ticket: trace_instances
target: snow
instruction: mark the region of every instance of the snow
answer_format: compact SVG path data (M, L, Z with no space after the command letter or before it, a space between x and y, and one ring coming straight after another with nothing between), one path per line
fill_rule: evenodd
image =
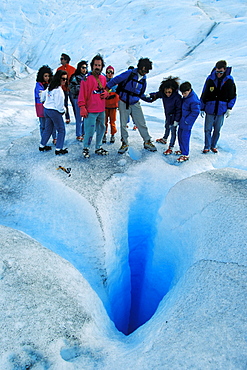
M246 205L247 164L245 115L246 103L246 26L247 6L244 0L179 1L175 3L117 0L73 2L43 0L34 5L30 0L3 0L1 4L0 93L0 219L1 243L0 276L0 327L1 331L0 368L5 370L38 369L153 369L247 369L246 306L247 290ZM90 60L98 52L103 54L106 65L111 64L117 73L136 63L140 57L149 57L153 62L153 69L148 76L148 92L157 91L162 78L172 75L191 82L196 93L200 95L204 81L218 59L226 59L233 68L232 74L236 82L238 97L230 117L225 119L219 143L219 153L203 155L203 120L200 116L192 129L190 161L177 165L173 154L168 159L162 155L165 146L157 144L158 151L154 153L144 151L141 138L129 123L130 151L122 156L117 154L120 142L119 131L115 144L105 144L110 156L100 158L93 154L87 162L81 156L82 144L75 140L75 121L66 126L66 143L70 154L61 157L55 156L53 151L40 154L38 121L35 115L33 92L37 70L43 63L57 69L61 52L70 54L72 66L82 59ZM150 132L154 140L163 134L164 116L161 100L150 104L141 102ZM71 168L71 176L62 171L59 167Z

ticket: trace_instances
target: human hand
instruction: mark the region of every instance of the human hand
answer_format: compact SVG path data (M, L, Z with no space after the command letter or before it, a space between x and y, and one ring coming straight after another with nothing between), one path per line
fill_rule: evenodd
M81 106L80 109L80 113L81 117L86 118L88 116L88 112L85 106Z
M100 98L102 99L106 99L110 96L109 95L108 91L104 90L100 95Z
M178 126L179 122L175 121L174 121L173 125L174 127Z
M228 118L230 116L231 112L230 108L229 110L228 108L225 114L225 117Z

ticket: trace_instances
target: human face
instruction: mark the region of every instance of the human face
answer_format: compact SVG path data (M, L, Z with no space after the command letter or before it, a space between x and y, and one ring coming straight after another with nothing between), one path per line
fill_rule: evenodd
M164 90L164 94L168 97L170 97L172 95L173 91L171 88L165 88Z
M100 74L102 70L102 62L101 60L97 60L97 58L94 62L93 67L93 72L97 72L95 73Z
M142 68L138 70L138 73L142 76L143 76L149 73L149 70L147 71L145 66L142 67Z
M60 59L62 65L64 65L64 67L67 63L67 61L62 55Z
M224 73L225 73L225 69L223 68L219 68L221 69L216 68L216 74L217 78L221 78Z
M68 78L67 74L65 74L61 76L61 86L64 86L67 82Z
M182 91L182 96L185 98L187 98L191 91L191 88L190 90L183 92Z
M81 68L81 73L85 75L87 72L87 66L86 65L82 65Z
M108 69L106 72L108 78L112 78L114 74L114 71L112 69Z
M49 73L45 73L43 76L43 79L45 83L48 83L50 78L50 77Z

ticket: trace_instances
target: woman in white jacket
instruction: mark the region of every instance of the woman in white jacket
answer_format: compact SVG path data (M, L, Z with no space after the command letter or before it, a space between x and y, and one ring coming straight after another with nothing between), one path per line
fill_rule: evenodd
M40 142L39 150L43 152L51 150L51 146L46 145L55 127L57 134L57 140L55 154L57 155L64 154L68 153L68 150L63 148L65 136L65 126L63 118L63 114L65 113L64 102L64 95L62 87L68 83L68 79L67 72L62 70L57 71L52 79L50 84L46 90L42 92L41 101L44 101L45 129L42 135L41 144Z

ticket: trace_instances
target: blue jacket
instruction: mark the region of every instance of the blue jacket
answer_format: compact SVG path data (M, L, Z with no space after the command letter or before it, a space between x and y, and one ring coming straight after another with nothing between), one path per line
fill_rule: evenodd
M179 123L179 127L186 130L191 130L193 125L197 118L200 112L200 101L196 93L192 90L189 95L185 98L183 96L182 103L182 116Z
M138 82L138 72L137 68L136 68L132 70L128 70L113 78L107 83L107 87L110 89L116 84L121 86L121 83L123 83L123 87L124 91L119 90L121 91L118 92L121 100L128 104L129 101L129 105L132 105L136 103L141 99L146 101L151 102L152 100L144 94L146 89L146 76L143 76ZM126 85L125 86L125 81L127 81L129 76L132 74L130 73L133 73L133 77L128 81Z
M207 78L204 85L200 100L201 100L201 110L205 111L207 114L224 115L228 109L232 109L236 101L236 87L233 78L230 74L231 74L231 67L227 67L226 71L221 78L217 78L216 73L216 68L213 69L211 73Z
M165 113L166 119L166 123L168 126L173 125L174 121L180 122L178 121L181 119L182 109L182 98L178 91L174 91L169 98L164 92L160 91L159 91L155 93L150 93L150 97L155 97L155 99L162 98Z

